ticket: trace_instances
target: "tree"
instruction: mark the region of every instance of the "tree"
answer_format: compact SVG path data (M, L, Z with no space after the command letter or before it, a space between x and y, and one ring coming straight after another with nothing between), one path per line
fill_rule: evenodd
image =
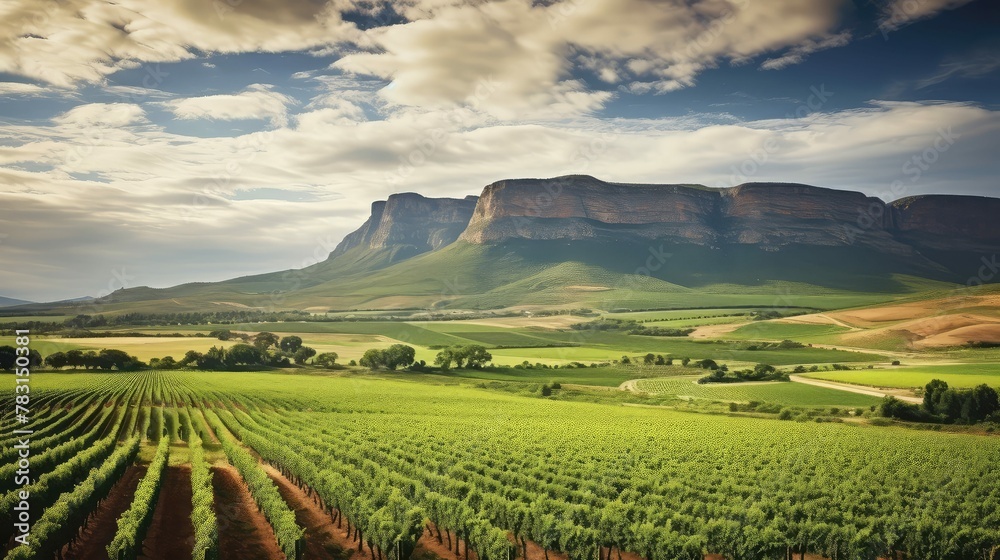
M686 357L685 356L682 360L682 364L685 368L686 367L688 366L690 362L690 358Z
M627 355L623 355L620 361L621 364L627 365L631 364L631 360Z
M256 347L245 344L236 344L228 349L225 353L223 360L226 366L252 366L264 364L264 355L262 351Z
M280 341L279 346L282 351L294 354L302 347L303 342L301 338L294 335L284 337Z
M83 351L77 349L66 351L67 365L75 369L79 367L84 365L83 356Z
M403 367L408 366L414 362L415 356L415 348L401 344L395 344L384 350L384 364L390 370L395 370L399 367Z
M228 341L233 337L233 333L227 329L225 330L217 330L209 332L209 336L216 338L222 341Z
M384 366L383 351L378 349L368 349L363 355L358 362L362 367L366 367L372 369L377 369Z
M264 331L257 334L254 338L254 346L260 350L265 351L272 346L278 345L279 341L278 336L272 333Z
M81 358L82 363L87 370L92 369L98 368L101 364L97 352L93 350L88 351L84 352Z
M335 365L336 361L339 357L336 352L326 352L324 353L318 354L314 360L314 364L324 367L330 368Z
M195 364L203 358L203 354L194 350L190 350L185 353L185 355L178 364L182 367L186 367L195 362Z
M469 345L462 348L464 354L467 366L473 368L480 368L488 362L492 360L492 356L483 345Z
M453 361L455 361L455 353L453 349L449 348L445 348L438 353L435 358L434 363L442 368L441 369L446 371L450 369Z
M300 346L294 353L294 359L295 363L300 365L305 364L308 359L316 355L316 350L310 347L306 346Z
M718 364L714 360L705 358L707 359L700 360L697 364L701 369L719 370Z
M648 353L643 357L643 361L644 365L653 365L656 359L656 356L652 353Z
M0 369L7 370L13 370L16 362L17 353L14 347L8 345L6 346L0 346Z
M933 414L937 412L937 408L943 393L948 390L948 385L945 381L938 379L932 379L925 387L923 398L923 408L928 412Z
M655 359L655 360L654 364L659 366L666 365L666 362L664 356L658 354Z
M1000 400L995 389L985 384L981 384L973 388L968 394L962 408L962 420L968 423L976 423L984 420L999 410L1000 410Z
M102 369L116 369L120 371L125 371L137 369L142 364L137 358L130 356L124 351L115 349L102 349L98 355L99 364Z
M225 364L226 353L224 348L213 346L203 355L197 360L196 364L199 369L222 369Z
M44 363L50 367L54 369L60 369L64 367L68 364L68 359L66 354L62 352L56 352L51 354L45 358Z
M776 370L773 366L766 364L759 363L754 366L754 374L761 377L765 376L769 374L773 374Z

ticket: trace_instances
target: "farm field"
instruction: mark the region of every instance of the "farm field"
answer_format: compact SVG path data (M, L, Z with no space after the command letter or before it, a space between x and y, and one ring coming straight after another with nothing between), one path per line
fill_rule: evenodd
M480 560L503 560L544 551L581 559L621 552L633 559L700 559L712 554L751 559L786 557L791 552L870 560L898 551L909 558L944 559L982 558L1000 539L1000 439L886 427L807 423L692 413L521 396L463 386L420 382L420 375L318 377L268 373L142 372L114 373L36 374L32 380L39 437L57 429L66 412L80 416L59 446L33 457L38 480L33 506L37 544L7 552L6 560L52 556L96 510L99 498L109 495L125 505L113 535L84 534L73 547L106 547L113 557L140 549L146 539L182 534L184 523L155 514L166 493L146 492L166 481L191 499L197 550L219 551L219 558L293 559L297 552L356 547L344 528L354 527L367 554L404 558L467 545ZM119 483L136 463L145 469L136 490L123 490ZM0 500L0 518L10 519L12 502L6 489ZM66 463L55 458L75 446L89 449ZM235 508L246 516L238 527L225 518ZM14 376L1 376L0 389L10 396ZM60 491L74 494L62 507L51 507ZM316 498L297 499L296 484ZM334 538L316 528L342 527Z
M335 351L347 360L359 358L366 348L381 348L396 342L414 346L418 358L431 364L440 347L479 344L490 349L497 365L515 365L524 362L552 365L574 362L609 362L625 355L636 356L652 352L676 358L713 359L720 362L745 364L764 363L776 365L851 363L886 363L890 359L877 353L820 348L804 348L748 350L749 345L718 340L698 340L686 337L662 337L633 335L617 332L569 329L568 324L586 322L593 319L561 316L541 318L402 322L386 321L325 322L283 322L209 326L203 325L184 325L120 329L148 333L203 333L222 328L253 334L267 330L282 336L297 335L308 345L324 352ZM121 339L39 339L57 345L117 345ZM746 317L718 317L714 319L691 319L647 323L651 326L682 328L693 326L690 322L744 320ZM123 349L141 358L158 350L143 338ZM186 341L197 341L197 350L202 351L213 345L214 338L175 339L181 346ZM684 317L697 316L703 310L682 310L656 313L674 313ZM541 319L552 321L546 327Z
M881 387L904 388L921 388L934 379L939 379L948 383L950 387L971 388L981 384L986 384L995 388L1000 387L1000 364L952 364L945 365L906 367L887 369L843 371L827 371L805 374L809 377L840 382Z
M880 399L864 395L790 382L734 383L696 384L697 379L701 376L684 376L682 377L665 377L650 379L639 379L635 384L635 389L642 392L664 395L675 395L681 397L743 403L755 401L760 402L778 403L794 406L819 406L868 407L879 403Z

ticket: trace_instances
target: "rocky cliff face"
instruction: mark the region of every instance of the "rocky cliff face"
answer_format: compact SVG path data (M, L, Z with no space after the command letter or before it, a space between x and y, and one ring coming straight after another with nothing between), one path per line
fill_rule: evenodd
M607 183L585 176L569 176L548 180L527 179L502 181L486 186L462 239L475 243L489 243L511 238L544 239L582 239L610 234L612 230L627 230L646 237L675 237L701 243L712 243L716 234L711 224L718 207L718 193L714 190L677 185L634 185Z
M920 195L901 199L889 204L894 225L900 236L916 244L940 250L948 250L959 244L967 250L980 251L996 250L1000 245L1000 199L972 196L938 195Z
M461 238L472 243L491 243L513 238L578 240L595 237L621 238L626 236L672 240L710 246L722 244L751 244L771 248L792 244L835 246L859 243L902 254L912 250L892 237L890 213L882 201L859 193L795 184L749 183L726 189L712 189L695 185L642 185L606 183L587 176L570 176L547 180L511 180L495 183L485 188L468 227Z
M331 259L358 247L365 249L393 249L410 256L440 248L455 241L466 227L475 208L478 197L469 196L463 199L441 198L427 198L415 193L392 194L386 201L377 201L372 204L371 216L359 229L346 236L331 254Z
M578 240L595 239L612 242L643 240L671 241L714 248L726 245L751 245L770 252L792 245L826 247L862 247L915 261L927 261L921 251L983 251L1000 247L1000 199L942 195L910 197L889 204L861 193L823 188L800 184L748 183L729 188L715 189L697 185L608 183L589 176L569 176L550 179L520 179L499 181L485 187L480 197L470 196L463 199L434 199L411 193L397 194L373 204L371 217L356 231L346 237L330 257L338 256L356 247L397 251L393 261L440 248L458 239L477 244L492 244L512 240Z

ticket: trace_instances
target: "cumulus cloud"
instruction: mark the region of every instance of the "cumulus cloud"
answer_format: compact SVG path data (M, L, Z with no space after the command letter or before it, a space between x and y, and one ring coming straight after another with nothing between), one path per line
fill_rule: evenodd
M32 298L76 296L101 291L114 270L124 266L135 278L133 285L166 285L189 280L209 280L309 264L365 219L371 201L399 191L417 191L429 196L461 196L478 193L485 184L507 177L542 177L583 172L614 181L698 183L721 187L745 181L795 181L862 191L891 198L925 192L988 193L995 177L993 146L1000 144L1000 112L960 103L875 103L865 108L762 121L708 120L699 118L629 119L580 118L564 122L509 123L467 108L432 111L401 111L379 120L360 119L361 105L345 100L305 110L286 126L236 137L201 138L175 134L144 122L137 108L95 104L78 106L46 126L0 125L0 173L0 206L18 208L0 228L10 235L0 248L3 263L31 263L21 267L0 266L0 285ZM905 163L925 153L943 133L955 139L916 179L902 170ZM280 189L287 197L254 197L252 193ZM898 180L903 190L890 188Z
M201 119L220 120L236 120L257 119L268 120L273 126L284 126L288 121L287 114L288 106L294 103L295 99L275 91L271 85L253 84L240 93L183 98L162 102L163 106L173 113L176 118L187 120Z
M461 103L478 106L504 119L534 110L549 115L582 114L599 108L613 96L610 91L592 90L573 76L577 66L595 71L601 81L611 84L624 82L632 93L664 93L693 85L698 73L724 62L741 62L758 55L790 50L786 61L801 60L811 52L845 43L849 36L836 32L844 0L817 0L806 5L794 0L776 0L767 4L742 0L717 0L648 2L640 0L598 0L537 3L526 0L504 0L474 5L449 2L423 2L403 13L417 19L401 25L371 29L364 33L374 47L369 51L347 55L335 63L335 68L392 80L381 94L395 103L414 105Z
M882 15L879 21L879 27L884 33L904 27L916 21L932 17L940 12L957 8L967 4L973 0L889 0L882 9Z
M344 21L333 6L306 0L256 0L191 2L184 0L167 0L152 2L141 0L121 0L111 3L98 0L66 0L40 4L34 0L11 0L0 6L0 70L61 86L71 86L79 82L101 82L108 74L145 63L170 62L193 58L204 53L279 52L320 48L358 39L358 31L354 24Z
M139 105L124 103L92 103L80 105L52 119L55 123L63 125L83 126L122 127L145 122L145 112Z

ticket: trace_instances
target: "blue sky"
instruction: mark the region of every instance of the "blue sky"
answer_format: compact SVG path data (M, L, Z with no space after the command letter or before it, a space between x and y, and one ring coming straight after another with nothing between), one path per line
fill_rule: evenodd
M587 173L612 181L698 183L719 187L750 181L791 181L862 191L888 200L925 192L998 196L996 146L1000 144L1000 10L989 0L815 0L806 4L797 0L579 0L466 2L458 0L307 0L119 1L66 0L50 4L13 0L0 9L0 202L8 211L0 227L0 295L41 301L102 294L124 286L165 286L310 265L365 219L371 201L408 190L431 196L465 196L500 178Z

